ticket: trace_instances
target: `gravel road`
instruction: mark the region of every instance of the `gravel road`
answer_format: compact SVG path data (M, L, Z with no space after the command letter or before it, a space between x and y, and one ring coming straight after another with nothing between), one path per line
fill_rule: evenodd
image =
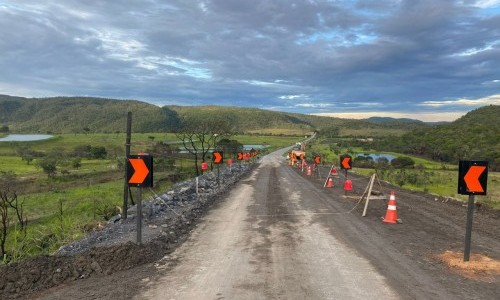
M397 293L388 285L387 280L368 261L329 232L329 228L315 221L316 214L331 211L324 207L307 207L310 201L317 202L305 194L297 174L284 166L280 152L265 157L258 169L229 194L223 205L208 215L186 243L168 257L180 263L172 267L161 267L162 276L146 285L136 299L341 299L365 299L372 298L398 299Z

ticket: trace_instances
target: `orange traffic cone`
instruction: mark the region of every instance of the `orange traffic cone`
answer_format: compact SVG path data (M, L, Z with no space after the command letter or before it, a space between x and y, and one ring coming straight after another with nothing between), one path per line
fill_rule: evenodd
M347 191L352 191L353 189L353 185L351 180L347 179L346 181L345 179L344 186L344 190Z
M311 175L311 167L309 166L308 165L306 175L309 176Z
M331 177L329 177L327 183L326 187L328 188L332 188L334 185L333 181Z
M337 176L338 174L337 169L333 167L330 172L330 175L334 175Z
M397 213L395 196L394 191L391 191L391 194L389 200L385 218L384 217L383 222L396 224L397 222L398 224L398 217Z

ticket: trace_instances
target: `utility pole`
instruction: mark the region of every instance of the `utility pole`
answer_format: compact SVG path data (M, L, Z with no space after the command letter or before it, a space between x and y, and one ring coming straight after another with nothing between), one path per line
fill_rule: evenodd
M132 116L132 112L129 111L127 115L127 125L126 134L125 155L125 170L124 183L123 204L122 217L125 221L127 218L128 201L129 191L129 186L127 180L128 168L128 164L127 160L130 154L131 142L131 134Z

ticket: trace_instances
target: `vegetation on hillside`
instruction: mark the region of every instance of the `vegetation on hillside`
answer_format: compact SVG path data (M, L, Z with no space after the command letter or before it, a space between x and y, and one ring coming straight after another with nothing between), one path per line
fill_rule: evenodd
M162 109L156 106L137 101L126 101L80 97L61 97L41 99L12 98L7 96L0 96L0 123L8 126L11 132L44 133L89 133L104 132L111 133L124 131L128 111L132 111L134 120L132 125L135 132L153 132L164 131L167 125L174 122L171 112L167 108Z
M379 124L363 121L280 112L251 108L211 106L166 106L162 107L138 101L80 97L63 97L32 99L0 95L0 124L4 130L15 133L107 133L124 132L128 110L133 113L133 132L173 132L181 128L181 119L204 120L221 119L227 122L232 132L239 133L263 133L279 135L304 135L316 130L333 127L340 128L342 135L360 134L377 135L392 127L383 123ZM402 124L399 128L402 134L418 125L412 124Z
M427 128L418 128L400 137L389 137L378 139L373 143L372 147L377 150L382 151L390 151L416 155L429 158L436 161L456 163L460 160L487 160L490 164L490 170L495 171L500 171L500 106L496 105L490 105L474 110L457 120L451 123L442 125L438 125Z

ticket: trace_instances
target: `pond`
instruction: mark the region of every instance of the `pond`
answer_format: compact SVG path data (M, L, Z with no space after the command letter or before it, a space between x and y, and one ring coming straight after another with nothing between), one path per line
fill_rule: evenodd
M243 149L246 151L251 150L253 148L255 150L264 149L270 147L269 145L255 144L246 144L248 145L243 145Z
M369 157L375 161L375 162L380 158L386 158L389 162L396 157L390 154L377 154L371 153L373 154L369 154L357 155L357 157Z
M25 142L34 141L45 140L53 137L52 135L40 134L11 134L5 137L1 138L0 137L0 142Z

